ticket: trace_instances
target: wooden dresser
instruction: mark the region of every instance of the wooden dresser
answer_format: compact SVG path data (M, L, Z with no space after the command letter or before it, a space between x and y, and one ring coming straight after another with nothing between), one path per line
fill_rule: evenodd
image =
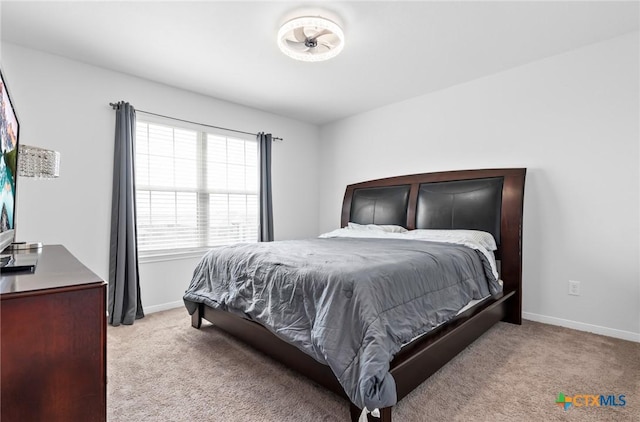
M1 273L0 278L0 417L1 422L106 421L106 283L81 263L61 245L44 246L40 251L35 273Z

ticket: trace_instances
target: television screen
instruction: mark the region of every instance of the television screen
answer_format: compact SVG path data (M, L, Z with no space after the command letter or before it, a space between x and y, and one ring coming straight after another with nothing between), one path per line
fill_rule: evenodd
M14 237L15 223L15 213L17 170L19 123L8 93L4 76L0 70L0 89L1 93L0 114L0 172L1 202L0 227L0 252L13 241Z

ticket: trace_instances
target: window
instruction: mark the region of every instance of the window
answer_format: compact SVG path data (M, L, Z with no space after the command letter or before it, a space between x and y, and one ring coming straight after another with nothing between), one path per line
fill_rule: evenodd
M205 250L212 246L243 242L256 242L258 235L258 159L257 142L203 131L169 126L150 122L138 121L136 129L136 151L135 164L138 249L141 257L180 254Z

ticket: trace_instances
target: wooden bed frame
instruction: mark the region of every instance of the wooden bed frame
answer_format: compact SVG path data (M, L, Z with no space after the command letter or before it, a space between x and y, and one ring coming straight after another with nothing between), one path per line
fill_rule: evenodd
M523 199L526 168L471 170L419 174L374 180L347 186L343 204L341 224L344 228L350 220L354 191L367 188L402 186L410 185L405 228L415 229L420 185L426 183L493 178L503 178L500 215L500 232L496 257L501 263L501 278L504 284L503 292L486 300L401 349L391 362L390 371L396 382L397 397L399 401L500 320L521 325L522 236ZM280 339L259 324L202 304L197 304L197 309L192 315L192 326L200 329L202 318L208 320L219 328L343 397L348 397L328 366L322 364L292 345ZM391 422L391 407L380 409L380 419L369 415L369 421ZM352 420L356 422L362 410L351 403L350 410Z

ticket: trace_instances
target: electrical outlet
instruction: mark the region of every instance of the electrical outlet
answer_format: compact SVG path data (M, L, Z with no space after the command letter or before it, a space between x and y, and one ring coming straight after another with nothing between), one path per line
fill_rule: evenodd
M579 296L580 294L580 281L569 280L569 290L568 294L571 295Z

